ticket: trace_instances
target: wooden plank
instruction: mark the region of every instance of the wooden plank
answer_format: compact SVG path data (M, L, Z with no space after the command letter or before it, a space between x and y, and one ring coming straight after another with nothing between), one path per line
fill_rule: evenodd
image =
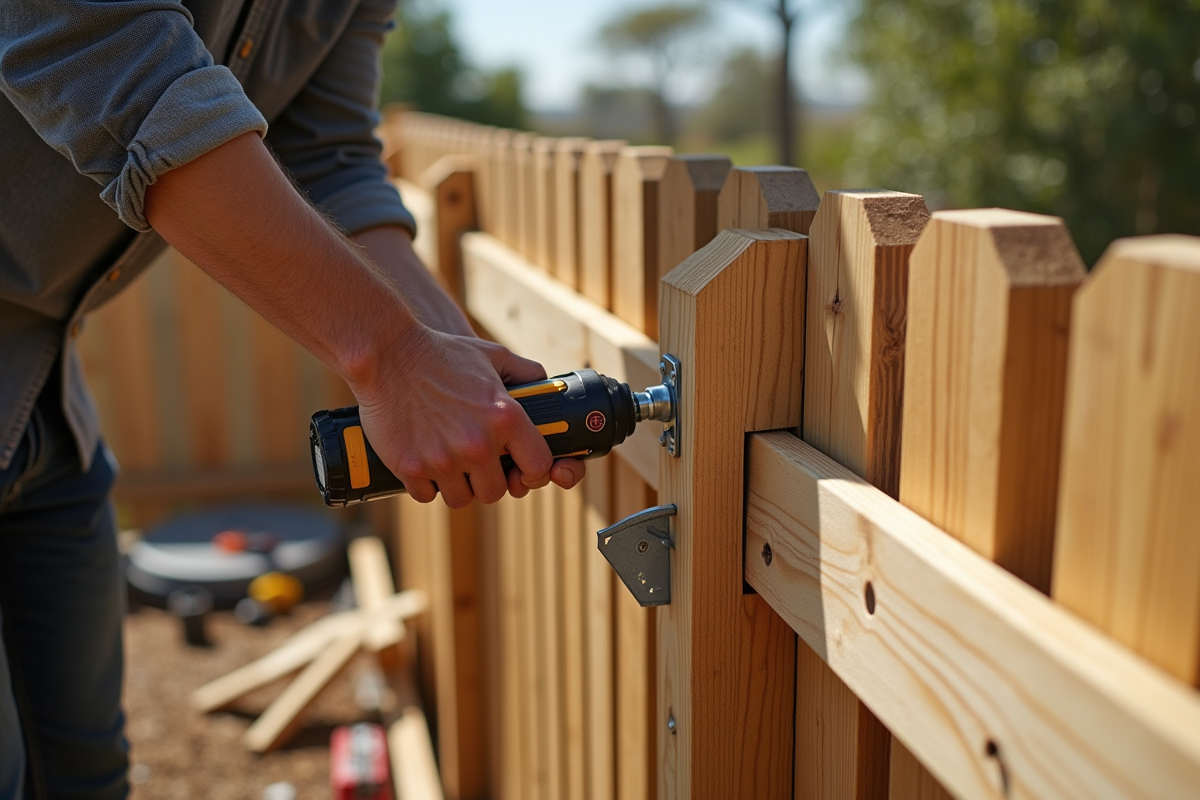
M557 166L559 139L540 136L534 143L532 153L532 168L534 203L532 261L547 273L554 273L557 249L555 239L558 227L557 216L560 207L557 197Z
M612 308L612 222L613 186L612 175L620 151L625 145L624 141L603 140L594 141L587 145L580 168L579 229L580 247L579 290L589 299L607 309Z
M898 494L908 258L930 215L921 197L892 191L827 192L812 225L808 271L806 354L804 368L805 400L801 438L894 497ZM846 799L887 797L890 734L808 646L801 643L798 655L796 726L796 796ZM761 555L747 551L747 560Z
M188 464L207 467L225 466L231 462L231 438L227 400L229 389L222 331L221 294L225 290L180 255L175 255L178 262L176 308L180 339L179 361L184 367L181 374L185 417L187 421Z
M792 435L778 432L749 437L746 529L748 547L758 551L769 544L773 559L747 559L746 578L894 733L909 746L955 796L977 798L1188 797L1200 787L1200 695L1154 667Z
M242 736L242 742L252 751L258 753L272 752L284 744L300 727L303 712L315 701L328 685L350 662L360 649L361 638L357 635L343 635L332 642L286 686Z
M589 140L581 138L560 138L555 164L555 252L552 272L555 277L573 289L578 288L581 259L580 243L581 229L581 207L580 203L581 163Z
M1200 539L1196 534L1200 503L1196 480L1200 468L1200 374L1196 358L1200 313L1200 238L1163 236L1118 241L1111 246L1076 299L1071 342L1064 457L1053 589L1056 600L1185 682L1200 686Z
M262 317L244 306L239 311L245 317L251 332L253 396L254 402L251 423L257 441L255 465L301 464L310 459L308 440L300 433L307 427L312 410L302 406L298 345Z
M615 589L614 625L615 629L617 762L617 796L623 800L651 800L656 797L657 787L655 674L656 652L655 617L653 609L642 608L622 584ZM630 466L616 459L614 481L615 520L644 510L657 503L657 495Z
M492 223L494 227L490 232L500 240L511 246L512 232L515 228L516 193L514 182L514 173L511 168L511 141L516 132L505 129L498 129L493 134L489 144L489 166L491 187L489 202L494 210Z
M674 151L669 146L626 147L620 151L613 177L612 290L612 309L618 316L654 338L658 336L659 226L658 189Z
M511 140L509 150L509 168L513 186L511 196L515 211L512 221L512 226L507 243L531 261L534 257L534 233L536 226L533 216L534 208L534 192L532 147L537 134L522 132L514 135Z
M659 609L657 719L660 767L658 796L665 798L792 797L795 636L759 596L742 594L743 438L747 431L795 426L800 422L801 380L797 366L802 359L805 237L785 231L726 231L669 274L660 288L664 350L679 357L684 368L680 405L682 459L663 458L659 487L660 501L679 506L673 523L672 604Z
M432 198L434 206L433 231L436 241L435 260L427 263L439 277L442 285L450 295L461 303L464 296L460 239L465 232L475 230L478 225L475 181L477 162L468 156L450 156L439 160L422 175L422 183Z
M376 615L395 593L395 587L385 547L381 539L374 536L364 536L351 541L348 548L348 555L357 604L369 614ZM402 623L392 618L380 617L363 632L362 643L365 648L379 655L384 666L396 666L399 662L400 655L396 647L396 642L403 638Z
M780 228L807 234L820 202L820 198L806 171L798 168L777 166L737 167L730 171L718 198L717 229L746 228Z
M409 661L404 670L389 676L389 682L397 698L397 712L386 717L388 747L392 768L396 800L442 800L445 796L441 782L426 717L420 704L420 698L412 672L412 665Z
M670 160L659 186L659 246L658 265L660 278L714 238L717 232L717 201L732 165L728 157L716 155L679 155Z
M519 800L528 796L527 787L533 778L528 774L525 751L533 745L528 739L522 701L522 649L520 645L522 604L522 586L518 581L525 572L521 564L522 553L517 535L517 521L518 501L507 496L498 503L496 538L501 540L498 546L498 582L500 605L500 633L499 637L501 681L500 721L502 729L500 757L498 761L501 795L508 800Z
M586 364L606 375L640 389L660 382L658 345L628 324L544 274L490 236L475 233L463 237L464 266L467 285L467 307L472 316L500 342L543 363L551 374L576 369ZM643 425L615 452L631 464L648 483L657 486L659 453L658 432L653 425Z
M994 209L936 213L911 256L900 485L900 501L1043 592L1049 591L1071 300L1084 274L1083 263L1060 219ZM903 764L913 754L899 748L892 762ZM899 783L890 797L908 800Z
M1084 266L1062 222L1056 218L999 210L937 212L911 256L900 499L907 506L1044 592L1049 587L1071 299L1084 274Z
M616 800L616 732L615 721L613 611L614 588L617 581L611 567L597 548L593 536L590 546L585 547L584 590L586 631L585 635L586 739L586 791L590 800ZM590 463L582 486L577 489L584 492L585 530L594 533L614 522L612 475L614 457L610 456Z
M560 603L562 611L562 652L564 749L566 790L563 796L569 798L587 797L585 788L587 744L585 731L586 685L584 644L586 627L584 568L594 537L584 526L584 491L581 487L571 491L560 492L561 560Z
M527 502L534 507L536 523L532 531L536 549L535 557L541 561L538 581L536 630L538 634L538 661L543 673L542 740L539 745L544 752L546 769L546 797L551 798L566 797L566 767L563 683L562 591L562 538L559 487L550 485L531 494Z
M538 556L536 532L538 527L535 504L529 496L514 503L513 527L507 534L517 547L520 560L515 578L519 590L520 603L516 641L519 652L519 705L522 721L524 772L523 798L550 800L548 781L548 768L545 749L548 736L543 726L546 704L546 665L542 662L539 644L539 600L543 586L541 560Z

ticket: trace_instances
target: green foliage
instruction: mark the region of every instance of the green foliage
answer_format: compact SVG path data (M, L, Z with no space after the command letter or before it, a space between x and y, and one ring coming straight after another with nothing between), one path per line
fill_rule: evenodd
M946 206L999 205L1064 216L1086 260L1093 262L1114 237L1159 231L1200 232L1200 0L861 0L861 13L851 27L853 56L870 72L874 90L846 166L847 180L924 193L932 204Z
M774 99L775 65L755 49L745 48L732 53L721 69L719 85L712 97L699 112L692 126L694 131L718 142L741 140L763 135L769 130Z
M452 35L452 19L448 11L429 8L423 3L409 1L401 3L397 28L386 42L383 54L383 80L381 96L382 103L395 102L411 104L421 111L445 115L502 127L521 128L525 125L526 113L522 98L520 73L513 68L487 72L474 68L464 56Z

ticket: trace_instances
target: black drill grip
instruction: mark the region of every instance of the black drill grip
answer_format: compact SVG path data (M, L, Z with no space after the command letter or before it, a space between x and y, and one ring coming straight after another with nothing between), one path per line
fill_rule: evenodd
M554 457L594 458L606 454L632 432L636 422L636 411L629 387L592 370L581 370L544 381L508 389L543 435ZM313 465L319 489L326 505L339 507L404 493L404 485L383 463L363 435L358 406L314 413L310 428ZM501 465L506 471L514 464L508 455L501 457Z

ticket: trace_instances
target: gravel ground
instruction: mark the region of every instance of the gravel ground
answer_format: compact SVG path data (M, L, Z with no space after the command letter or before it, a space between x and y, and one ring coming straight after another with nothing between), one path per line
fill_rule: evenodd
M328 739L335 726L371 718L354 701L355 678L371 667L363 655L331 684L304 716L305 728L283 749L265 756L254 755L241 745L240 736L282 687L282 682L250 694L229 711L206 716L192 710L187 700L191 690L271 650L299 628L328 612L327 604L320 602L303 604L288 617L276 619L266 629L247 628L226 611L212 614L207 631L214 645L208 649L185 646L179 622L164 611L145 607L131 613L126 619L126 705L131 752L132 800L260 800L265 786L283 780L296 787L298 800L324 800L330 797Z

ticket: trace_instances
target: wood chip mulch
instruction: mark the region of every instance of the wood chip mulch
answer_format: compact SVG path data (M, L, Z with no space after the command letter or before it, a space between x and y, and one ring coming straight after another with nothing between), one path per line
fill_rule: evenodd
M180 621L161 610L141 607L126 618L126 680L125 703L131 747L131 800L191 800L215 798L222 800L261 800L265 786L283 780L295 786L297 800L326 800L330 797L328 740L335 726L372 718L355 703L355 678L371 666L363 655L336 679L305 714L303 730L281 750L262 757L251 753L239 742L243 732L283 686L283 681L247 696L230 711L205 716L191 709L188 699L191 690L270 651L298 629L328 612L326 602L304 603L288 616L276 619L266 628L250 628L237 621L230 612L214 612L207 622L211 648L191 648L184 643Z

